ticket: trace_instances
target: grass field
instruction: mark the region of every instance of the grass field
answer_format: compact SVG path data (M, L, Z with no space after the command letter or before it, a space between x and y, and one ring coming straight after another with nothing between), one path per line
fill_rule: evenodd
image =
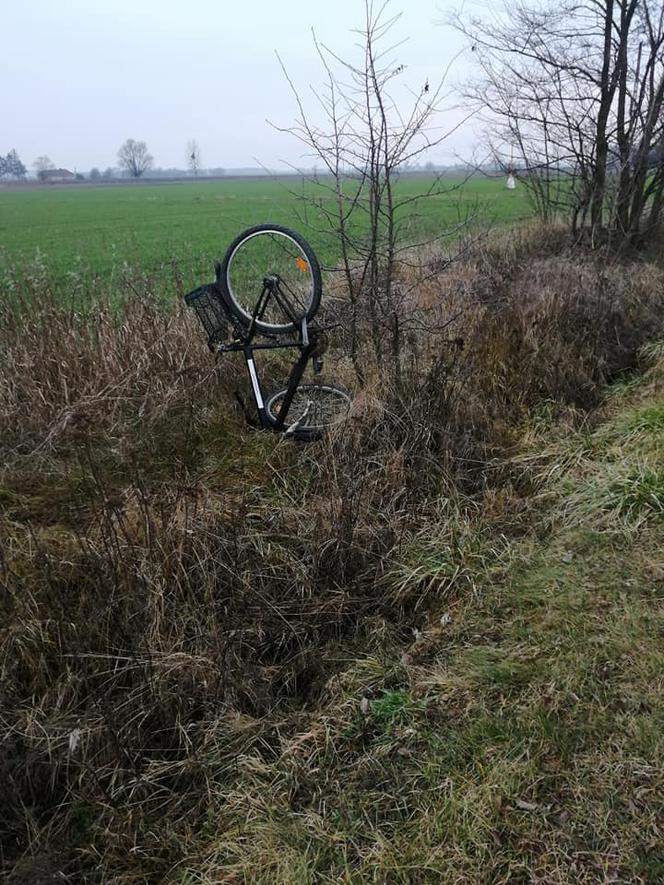
M227 244L246 226L270 221L298 228L310 239L323 264L333 264L337 258L334 244L318 232L320 216L302 197L316 195L313 186L304 186L296 180L231 179L227 181L170 183L62 188L0 189L0 268L23 267L39 254L50 273L64 282L68 274L105 275L127 263L153 273L176 262L185 279L207 275L213 258L222 256ZM403 213L404 235L413 239L438 233L453 227L470 212L495 223L512 222L529 216L531 212L524 190L506 191L503 179L476 178L460 186L460 180L451 178L447 183L450 192L408 206L408 214ZM423 177L409 177L398 182L398 197L413 196L425 191L431 182Z

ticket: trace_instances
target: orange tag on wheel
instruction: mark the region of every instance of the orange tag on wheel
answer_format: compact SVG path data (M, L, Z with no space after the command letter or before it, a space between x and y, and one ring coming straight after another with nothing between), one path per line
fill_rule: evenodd
M296 264L298 268L302 272L308 272L308 265L306 261L302 258L298 256L296 259Z

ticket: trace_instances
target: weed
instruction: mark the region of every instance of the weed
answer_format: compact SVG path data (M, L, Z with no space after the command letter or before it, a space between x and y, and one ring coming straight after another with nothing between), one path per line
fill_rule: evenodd
M308 448L247 431L232 406L233 371L213 367L191 319L181 310L165 311L158 278L127 268L113 278L112 298L97 291L94 310L64 305L46 263L11 278L11 308L0 317L0 596L1 862L8 881L140 881L371 882L637 881L658 871L661 837L661 648L661 473L658 401L631 388L611 406L622 410L603 431L585 420L602 398L602 385L639 363L639 348L658 330L660 270L649 265L619 267L609 276L591 261L544 250L542 233L524 231L510 247L473 255L448 278L413 294L412 315L422 331L409 342L398 390L367 357L367 381L344 428ZM342 329L328 356L336 378L349 374ZM284 367L271 363L266 372L276 383Z

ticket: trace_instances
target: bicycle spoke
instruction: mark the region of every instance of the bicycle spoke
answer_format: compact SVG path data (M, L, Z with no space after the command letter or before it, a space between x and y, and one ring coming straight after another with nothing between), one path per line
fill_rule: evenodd
M324 429L342 420L346 417L350 404L350 398L345 392L337 388L325 385L308 384L299 386L296 390L292 398L287 415L282 416L281 412L288 390L284 389L270 398L267 406L274 421L282 417L285 425L293 425L301 422L301 429L306 430Z
M316 263L317 278L314 274L312 263L316 259L308 253L296 234L284 229L260 228L249 231L234 244L225 261L225 282L231 300L241 312L245 323L250 319L254 312L266 278L272 278L276 285L272 296L268 300L259 325L275 328L288 328L298 324L320 297L320 274Z
M292 290L292 288L287 284L285 280L280 279L278 283L278 288L285 287L289 294L293 297L300 312L300 313L304 313L306 309L306 305L300 295Z

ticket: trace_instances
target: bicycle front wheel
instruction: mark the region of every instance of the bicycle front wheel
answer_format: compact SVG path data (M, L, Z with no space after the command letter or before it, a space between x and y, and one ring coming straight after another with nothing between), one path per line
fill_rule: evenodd
M220 279L228 305L240 323L246 326L251 322L267 278L274 280L274 294L269 297L264 312L256 321L256 329L269 334L281 334L295 329L303 318L311 320L319 307L322 291L320 266L309 244L296 232L278 225L264 224L247 229L236 238L230 246L222 263Z
M302 439L316 438L328 429L338 424L347 417L351 402L351 397L347 392L334 386L319 384L300 384L296 389L287 413L283 418L285 428L294 427L293 435ZM271 395L268 399L265 406L269 419L275 424L282 415L288 388L284 388Z

